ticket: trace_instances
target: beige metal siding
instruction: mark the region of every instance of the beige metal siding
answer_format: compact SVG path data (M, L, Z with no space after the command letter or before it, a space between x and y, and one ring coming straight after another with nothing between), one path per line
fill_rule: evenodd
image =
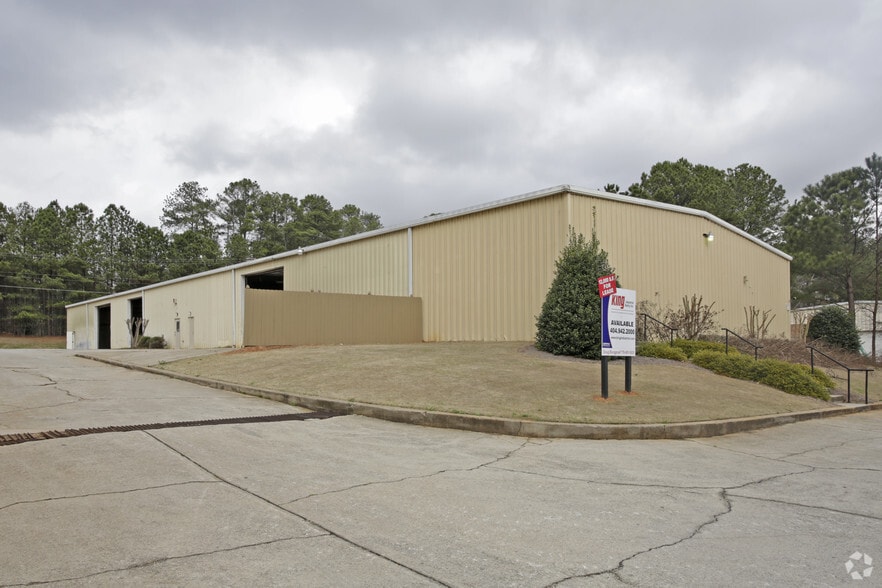
M149 321L145 334L151 336L163 336L170 347L193 348L229 347L235 345L233 329L233 272L223 272L150 289L144 292L144 315ZM180 321L180 335L176 335L176 319ZM235 318L236 323L240 322L242 318ZM242 278L237 275L236 284Z
M379 344L412 343L421 341L422 329L422 306L419 298L258 290L247 289L245 293L245 345Z
M528 340L533 338L535 317L539 312L554 270L555 261L567 235L567 202L563 195L524 202L413 228L414 270L414 295L424 299L424 339L428 341L473 340Z
M596 211L597 234L625 287L637 290L638 298L671 307L679 306L684 295L700 294L720 311L719 324L739 331L744 323L744 307L753 306L776 314L770 334L787 336L790 261L731 229L698 215L612 199L562 186L560 193L550 191L498 202L474 211L420 222L407 228L309 248L301 255L290 255L147 288L143 291L144 316L150 320L146 335L163 335L169 343L187 347L239 346L245 341L245 275L283 267L284 291L407 297L412 278L413 296L422 299L422 339L430 341L473 340L532 340L535 336L535 321L553 277L556 261L567 240L570 225L589 238ZM89 349L97 345L97 305L112 305L112 345L121 348L129 345L125 322L129 315L128 300L141 294L131 292L68 308L69 328L78 334L85 329ZM701 235L713 230L716 239L710 244ZM175 338L175 319L181 319L181 337ZM413 275L409 275L409 240L411 245Z
M94 331L94 325L89 325L89 310L87 306L79 306L67 310L67 320L68 344L70 349L87 349L90 338L90 328Z
M573 224L577 231L590 237L594 210L596 214L597 235L624 287L637 290L638 300L652 301L663 307L680 308L683 296L701 295L705 304L714 303L714 310L719 310L718 325L743 333L745 325L744 309L754 306L761 310L771 310L775 317L769 330L769 336L789 336L789 261L724 226L694 215L622 202L573 195ZM711 243L702 235L711 231L715 238Z
M130 300L141 297L143 305L143 316L148 322L145 332L145 336L163 336L170 347L176 347L175 319L181 319L181 337L176 344L183 348L204 348L233 346L233 325L232 301L233 297L230 271L114 296L105 297L99 300L68 309L68 330L76 330L76 349L96 349L98 344L98 308L109 305L111 310L111 348L130 348L131 340L126 322L130 315Z
M403 230L362 240L309 251L300 256L289 257L284 260L285 275L284 289L289 291L384 295L389 296L408 296L407 249L407 231ZM255 270L249 268L249 273Z

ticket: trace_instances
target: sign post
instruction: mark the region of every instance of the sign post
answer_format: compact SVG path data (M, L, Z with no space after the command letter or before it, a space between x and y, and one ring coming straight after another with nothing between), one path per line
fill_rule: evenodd
M602 297L601 302L602 313L601 318L602 325L601 350L601 392L604 399L608 398L608 357L625 357L625 388L626 392L631 392L631 370L632 358L636 353L636 290L617 289L613 278L612 293ZM600 282L601 278L598 282L600 291L604 290Z

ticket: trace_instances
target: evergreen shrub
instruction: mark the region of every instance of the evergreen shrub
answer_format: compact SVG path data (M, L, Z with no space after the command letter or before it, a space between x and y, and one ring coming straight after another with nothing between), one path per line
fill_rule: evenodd
M688 357L684 351L667 343L659 342L647 342L640 345L637 351L639 356L660 358L679 361L687 361Z
M853 317L845 310L838 306L828 306L819 311L811 320L808 327L807 336L809 340L823 340L829 344L858 354L861 350L860 338Z
M806 366L773 359L764 359L756 361L747 355L709 351L701 351L694 354L691 359L694 364L724 376L753 381L770 386L791 394L809 396L829 401L829 389L833 387L833 382L825 375L818 377L819 371L812 375Z
M713 351L725 353L726 347L723 343L691 339L685 339L679 338L674 340L673 344L676 348L680 349L690 358L696 353L700 351ZM734 350L730 349L730 353Z
M557 355L563 355L591 359L601 359L601 299L598 292L597 278L616 272L609 264L607 253L600 248L599 241L594 232L590 242L571 228L568 242L556 263L556 272L537 320L536 348Z

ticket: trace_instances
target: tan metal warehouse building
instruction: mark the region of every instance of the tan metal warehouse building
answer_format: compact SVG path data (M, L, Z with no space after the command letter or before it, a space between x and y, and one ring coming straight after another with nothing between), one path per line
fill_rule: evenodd
M564 185L280 254L68 306L68 347L80 349L123 348L131 346L130 317L147 319L146 336L163 336L172 347L235 347L248 345L396 342L415 341L528 341L534 339L536 319L552 279L557 258L567 242L569 227L589 237L596 218L596 232L623 286L637 291L638 300L649 300L663 307L678 307L684 295L700 294L720 312L718 325L739 331L744 325L744 309L752 306L775 314L768 334L789 335L789 256L704 211Z

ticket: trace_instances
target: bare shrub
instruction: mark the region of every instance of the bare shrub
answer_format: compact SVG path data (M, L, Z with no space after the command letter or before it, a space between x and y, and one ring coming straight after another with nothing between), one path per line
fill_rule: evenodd
M777 316L770 310L761 310L752 305L744 308L747 337L756 340L764 340L768 334L768 330L772 322Z
M694 293L691 297L683 296L681 308L671 313L666 322L678 329L678 335L682 338L693 340L709 333L716 329L715 317L722 312L714 310L714 302L708 305L703 303L703 297Z

